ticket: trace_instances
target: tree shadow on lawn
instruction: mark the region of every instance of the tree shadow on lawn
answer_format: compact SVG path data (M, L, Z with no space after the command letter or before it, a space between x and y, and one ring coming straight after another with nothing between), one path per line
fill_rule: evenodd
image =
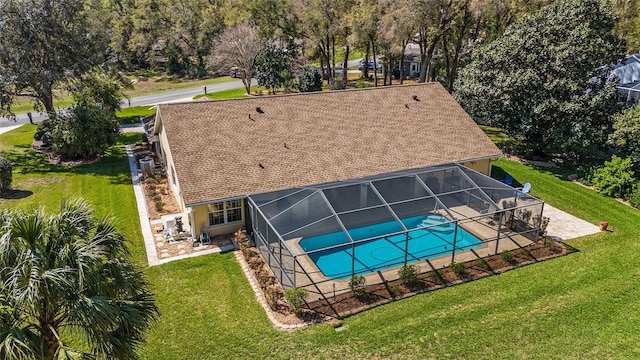
M569 175L576 173L576 167L574 166L548 167L538 165L524 164L527 166L540 173L550 175L560 180L570 182ZM491 177L500 181L506 178L508 174L500 165L492 164L491 171ZM514 178L512 186L515 187L520 187L524 185ZM519 179L522 181L527 182L527 179Z
M26 190L12 189L1 195L0 198L9 200L22 199L27 197L33 195L33 192L29 190Z

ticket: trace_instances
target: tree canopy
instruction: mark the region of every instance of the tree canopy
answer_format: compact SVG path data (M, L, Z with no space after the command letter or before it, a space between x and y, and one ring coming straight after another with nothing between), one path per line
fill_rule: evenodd
M9 0L0 2L0 55L0 90L13 96L20 95L31 97L40 106L50 113L54 112L53 100L55 87L64 86L68 80L85 72L97 64L104 63L107 46L105 29L101 26L94 26L97 19L87 11L87 1L79 0L58 1L50 0ZM4 101L4 112L10 111L10 102ZM0 94L0 99L8 97Z
M300 77L298 81L298 87L301 92L307 92L322 91L322 79L320 73L313 67L306 67Z
M636 105L619 113L614 116L613 132L609 137L609 142L615 149L617 153L623 157L630 157L636 167L640 167L640 104L636 104Z
M240 25L225 30L215 41L215 49L213 55L210 60L212 66L225 69L228 71L233 67L237 67L237 72L243 83L247 92L250 93L251 80L255 66L256 57L262 48L262 44L259 40L257 31L253 26L247 25Z
M109 145L113 145L116 141L119 133L119 125L111 111L95 105L87 104L79 104L67 112L52 114L46 122L50 124L50 129L52 142L51 144L55 153L72 159L92 159L103 152Z
M258 53L255 60L255 77L259 85L267 88L272 92L281 87L285 81L286 72L290 73L291 63L291 57L288 52L271 43L266 43Z
M96 218L90 206L84 200L67 200L62 203L59 213L47 216L42 209L20 210L1 210L0 215L0 320L0 359L58 359L81 358L110 359L137 359L135 351L144 340L144 332L153 324L159 313L149 286L142 273L129 260L124 238L110 218Z
M617 18L606 4L598 0L570 0L555 3L518 21L508 28L503 35L490 44L474 50L471 63L461 71L455 87L455 97L477 122L501 127L511 136L521 139L527 149L539 154L583 154L605 147L612 122L611 115L618 111L621 105L616 90L616 82L610 81L608 64L613 64L624 55L624 42L612 33Z

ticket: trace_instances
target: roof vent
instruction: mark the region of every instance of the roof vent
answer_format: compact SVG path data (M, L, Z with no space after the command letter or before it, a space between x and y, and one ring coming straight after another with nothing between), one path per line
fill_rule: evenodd
M255 121L256 120L252 118L250 113L248 116L251 121Z
M291 150L285 141L284 146L284 148L288 150Z
M256 107L256 111L261 114L265 113L264 112L261 108L262 107Z
M404 108L410 109L409 105L407 104L403 105L406 107Z
M417 95L413 95L412 98L414 101L420 101L420 100Z
M261 169L265 169L265 166L261 163L258 164L258 165Z

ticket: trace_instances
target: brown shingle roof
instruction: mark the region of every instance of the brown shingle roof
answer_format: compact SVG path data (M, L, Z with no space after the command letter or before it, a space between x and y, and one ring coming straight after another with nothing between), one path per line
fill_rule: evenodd
M359 177L422 167L449 162L498 156L501 152L439 83L425 84L251 98L230 100L159 105L159 112L170 146L185 205L261 192Z

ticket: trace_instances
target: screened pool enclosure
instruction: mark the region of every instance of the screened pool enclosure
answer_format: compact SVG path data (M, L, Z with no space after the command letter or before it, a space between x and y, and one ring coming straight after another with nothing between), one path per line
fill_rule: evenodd
M347 291L349 279L356 274L365 276L369 285L398 278L397 269L405 264L417 264L423 272L446 266L453 261L462 262L525 246L538 240L544 202L489 177L457 164L447 165L277 191L248 195L252 240L284 288L303 287L321 297Z

